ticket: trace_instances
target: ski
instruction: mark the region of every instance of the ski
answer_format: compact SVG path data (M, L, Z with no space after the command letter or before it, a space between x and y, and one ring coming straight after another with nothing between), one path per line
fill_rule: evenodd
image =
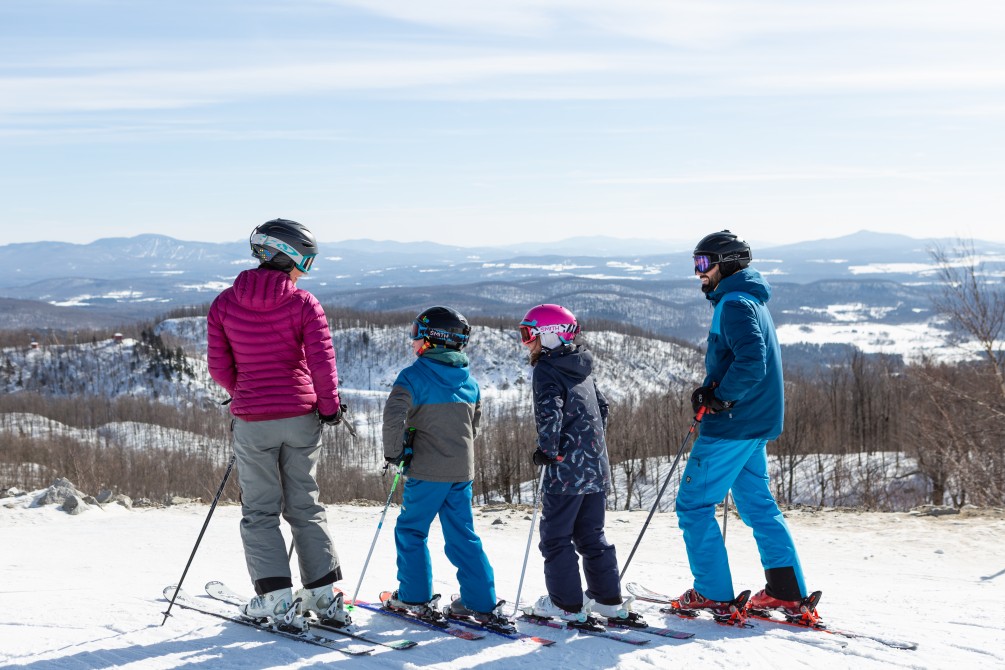
M485 635L462 627L454 626L445 621L432 621L389 609L381 604L376 604L358 600L352 605L388 616L400 619L458 638L468 640L475 640L484 639Z
M651 590L635 582L628 582L625 586L626 590L637 599L648 602L663 604L669 604L674 600L666 595Z
M776 618L769 613L762 613L751 611L747 613L748 619L753 619L767 623L773 623L822 632L850 639L867 639L892 648L907 650L915 650L919 647L916 642L893 639L867 633L832 628L825 623L818 621L812 624ZM640 600L662 604L669 604L673 602L672 598L649 589L636 583L632 582L626 585L626 590ZM819 600L819 592L814 592L814 602ZM664 608L659 611L666 613L678 613L676 612L666 612ZM754 627L752 623L746 627Z
M694 637L694 633L666 628L656 628L652 626L640 627L634 626L620 622L616 619L608 618L604 625L608 628L614 628L640 632L656 636L682 640Z
M460 617L452 613L449 606L443 607L443 614L450 621L459 625L477 630L483 630L508 639L544 646L550 646L556 643L554 640L547 639L542 637L534 636L519 632L514 626L512 630L507 630L485 625L471 618L465 617Z
M315 628L376 645L388 647L397 650L404 650L417 646L416 642L404 639L385 641L370 637L349 627L340 627L327 624L320 620L309 616L307 620L311 628ZM232 605L239 606L249 601L220 581L211 581L205 585L206 593L215 599Z
M544 646L552 646L556 641L537 636L534 636L516 631L511 633L485 626L474 620L447 615L448 619L453 623L476 630L488 632L509 639Z
M861 639L870 640L892 648L912 651L918 649L918 643L911 641L901 640L855 631L831 628L828 624L818 621L812 624L803 623L799 621L792 621L776 618L767 613L763 615L759 613L749 612L747 617L768 623L785 625L797 628L818 631L850 639Z
M163 594L164 598L170 602L174 596L174 604L182 608L253 628L285 638L299 641L339 652L351 656L358 656L367 655L374 651L374 647L359 645L344 645L325 637L312 634L306 631L298 632L282 629L273 624L259 622L240 615L231 615L202 606L185 592L180 589L175 597L176 585L164 587Z
M634 637L627 633L607 630L602 627L595 629L578 626L569 622L559 621L544 617L540 617L532 614L524 613L518 620L552 628L579 632L588 635L610 639L638 646L646 644L650 641L645 638Z

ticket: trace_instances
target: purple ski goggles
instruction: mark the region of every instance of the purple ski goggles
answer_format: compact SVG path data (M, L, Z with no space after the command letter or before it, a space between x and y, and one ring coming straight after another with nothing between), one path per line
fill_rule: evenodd
M712 255L702 254L693 255L694 265L694 273L706 273L715 265L719 262L717 258L713 259Z

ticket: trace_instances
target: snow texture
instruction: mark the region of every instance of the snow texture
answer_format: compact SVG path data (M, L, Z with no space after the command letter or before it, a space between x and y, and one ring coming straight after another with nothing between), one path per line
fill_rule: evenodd
M251 670L313 668L471 668L505 670L572 668L660 669L685 667L856 668L934 668L1005 667L1005 627L999 613L1005 597L1005 567L1000 551L1005 541L1005 514L986 511L947 515L794 509L787 513L811 588L824 590L820 612L835 626L919 642L917 651L895 650L867 640L848 640L844 647L836 636L781 626L740 629L658 615L653 605L637 604L650 622L696 633L686 642L653 637L643 648L520 623L521 630L558 640L550 649L492 637L473 642L455 639L361 610L354 612L357 623L370 633L388 639L406 637L420 644L407 652L380 648L370 657L354 658L176 608L164 626L162 588L178 581L209 508L201 503L131 510L119 504L93 505L75 517L52 505L32 506L42 492L14 492L0 499L0 667L36 669L218 669ZM239 591L250 592L238 531L239 507L227 505L216 510L184 584L188 593L201 596L204 583L220 579ZM691 585L686 556L673 513L656 514L625 578L674 595ZM499 597L514 599L530 525L530 509L499 506L476 508L476 524L495 568ZM329 506L328 516L345 572L344 590L354 589L382 507ZM750 531L733 517L727 536L736 587L759 589L764 581ZM362 585L361 597L373 600L380 590L395 587L393 528L397 510L390 510ZM646 511L609 513L607 531L624 561L646 519ZM437 523L430 538L436 590L448 597L457 591L453 570L444 557ZM532 546L522 595L525 602L544 593L542 561Z

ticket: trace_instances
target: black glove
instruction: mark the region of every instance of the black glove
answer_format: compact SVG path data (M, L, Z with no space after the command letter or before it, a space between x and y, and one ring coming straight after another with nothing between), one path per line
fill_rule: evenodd
M692 408L696 415L703 406L714 413L727 409L733 406L733 402L724 402L716 397L712 386L702 386L695 390L691 397Z
M564 460L560 455L552 459L539 449L536 449L532 457L534 465L543 466L549 465L560 462Z
M346 403L340 403L339 409L336 413L329 415L319 414L320 421L326 425L336 425L341 423L347 411L348 407Z
M413 455L413 451L411 447L407 447L396 457L385 457L385 461L389 464L395 465L401 469L409 468Z

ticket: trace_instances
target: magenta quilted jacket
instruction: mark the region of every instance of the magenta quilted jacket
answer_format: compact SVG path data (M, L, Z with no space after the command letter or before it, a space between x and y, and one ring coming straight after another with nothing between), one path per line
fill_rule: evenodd
M208 362L210 375L232 395L231 413L247 421L273 420L304 415L317 409L324 415L336 414L339 407L335 354L326 318L318 300L308 291L296 288L285 272L260 268L241 272L231 287L225 290L214 300L208 315Z

